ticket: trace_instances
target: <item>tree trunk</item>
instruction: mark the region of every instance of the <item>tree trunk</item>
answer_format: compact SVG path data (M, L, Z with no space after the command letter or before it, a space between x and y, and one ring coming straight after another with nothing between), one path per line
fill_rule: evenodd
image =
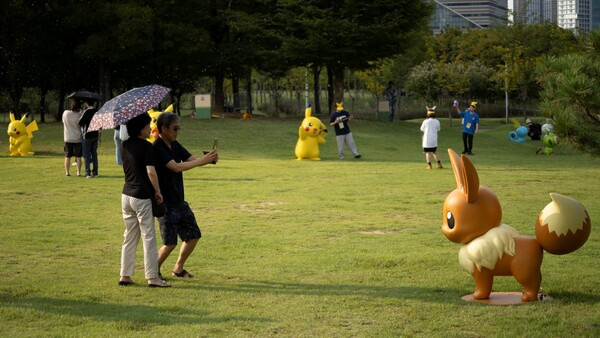
M112 98L111 77L110 75L111 71L109 63L105 60L100 62L99 73L99 94L103 99L104 103Z
M14 114L15 119L21 119L20 100L22 96L23 89L20 83L16 83L11 86L10 85L9 94L11 98L13 107L12 109L12 113Z
M315 64L313 64L313 69L314 91L314 115L321 115L320 98L320 75L321 67Z
M249 70L247 76L246 90L247 98L247 107L246 111L250 114L252 114L253 107L252 94L252 72L253 71Z
M224 74L220 71L219 70L215 76L215 95L214 93L215 99L215 104L213 110L214 114L223 114L224 112L224 88L223 90L224 82Z
M46 101L46 97L48 90L47 85L43 84L40 89L40 123L45 123L45 111Z
M64 86L65 85L62 85L59 91L58 108L55 116L55 120L58 122L62 121L62 115L64 111L64 105L65 101L64 99L66 95L66 90Z
M327 66L327 75L328 81L327 85L328 101L329 110L329 114L330 116L334 110L335 112L335 107L334 86L334 82L333 84L334 78L333 71L331 66Z
M234 73L232 77L232 84L233 100L233 104L234 112L239 112L240 110L240 106L239 83L239 79L238 75Z
M341 67L335 67L333 70L335 85L335 101L338 102L343 102L344 100L344 69Z

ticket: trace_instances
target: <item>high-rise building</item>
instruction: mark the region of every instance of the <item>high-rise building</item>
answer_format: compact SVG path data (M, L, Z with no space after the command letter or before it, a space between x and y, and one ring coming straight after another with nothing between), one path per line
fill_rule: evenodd
M591 1L591 29L592 30L598 29L600 26L600 0L594 0L596 1Z
M560 27L574 31L576 33L580 33L587 34L591 29L591 0L557 0L557 22Z
M542 0L542 17L545 22L557 23L557 0Z
M470 20L448 7L436 0L433 1L435 8L435 10L430 20L430 28L433 34L435 35L439 34L445 30L449 28L457 28L462 30L466 29L475 28L483 28L471 20Z
M507 0L435 0L470 21L484 28L497 24L500 25L507 25L508 8L507 7Z
M531 24L539 23L543 21L543 8L544 0L509 0L509 4L508 7L512 9L512 21L516 23Z

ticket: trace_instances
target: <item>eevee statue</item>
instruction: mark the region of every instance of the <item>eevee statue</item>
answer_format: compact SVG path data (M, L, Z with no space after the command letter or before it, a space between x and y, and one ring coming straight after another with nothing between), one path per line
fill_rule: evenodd
M514 228L501 223L502 213L500 204L496 196L489 188L479 185L479 179L476 169L465 154L460 157L453 150L447 149L458 186L446 197L443 207L444 218L441 230L450 241L463 245L459 252L459 261L462 267L473 276L475 283L475 291L472 296L476 300L489 299L492 289L494 276L513 276L525 289L520 301L526 302L537 300L542 278L541 273L541 266L544 250L559 255L570 253L581 247L588 239L591 229L591 221L587 210L577 201L569 197L554 193L550 194L552 201L541 211L535 225L536 238L520 235Z

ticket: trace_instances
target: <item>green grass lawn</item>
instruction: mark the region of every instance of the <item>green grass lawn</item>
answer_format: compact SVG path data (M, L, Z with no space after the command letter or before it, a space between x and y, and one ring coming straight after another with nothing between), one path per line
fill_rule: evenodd
M112 131L102 132L99 178L64 177L61 123L42 124L33 137L35 156L27 158L8 157L8 136L1 137L0 148L0 234L0 330L3 336L452 336L600 336L600 298L598 260L600 249L598 182L600 160L560 145L553 156L535 155L539 142L513 143L507 137L514 128L497 120L483 120L481 133L475 136L473 161L482 182L498 195L503 209L503 221L526 235L534 235L535 218L550 200L548 193L557 192L574 197L587 207L593 224L590 239L580 250L565 256L544 255L542 291L555 300L515 306L493 306L463 302L460 297L473 291L475 282L458 264L459 246L447 240L440 231L443 200L456 185L445 148L463 149L457 118L452 129L444 119L439 141L444 170L427 170L421 147L420 120L389 124L372 121L353 121L351 125L362 159L338 160L333 130L321 150L322 161L295 161L294 150L300 120L183 119L180 140L194 155L210 148L213 136L220 139L219 165L199 168L184 173L186 195L204 234L186 267L197 278L185 280L170 278L172 289L151 289L145 286L141 243L136 260L135 287L118 287L123 224L120 212L120 193L123 181L122 169L115 164ZM522 291L513 277L497 277L494 284L494 291ZM173 253L161 271L168 276L176 258Z

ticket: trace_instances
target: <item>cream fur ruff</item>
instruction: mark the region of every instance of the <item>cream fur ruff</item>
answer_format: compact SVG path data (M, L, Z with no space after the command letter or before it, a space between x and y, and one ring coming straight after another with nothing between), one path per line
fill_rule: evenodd
M459 261L464 270L472 274L476 265L480 272L482 267L492 270L500 259L505 253L511 256L515 256L515 243L514 238L519 236L518 232L507 224L502 224L491 229L483 235L462 246L459 251Z

